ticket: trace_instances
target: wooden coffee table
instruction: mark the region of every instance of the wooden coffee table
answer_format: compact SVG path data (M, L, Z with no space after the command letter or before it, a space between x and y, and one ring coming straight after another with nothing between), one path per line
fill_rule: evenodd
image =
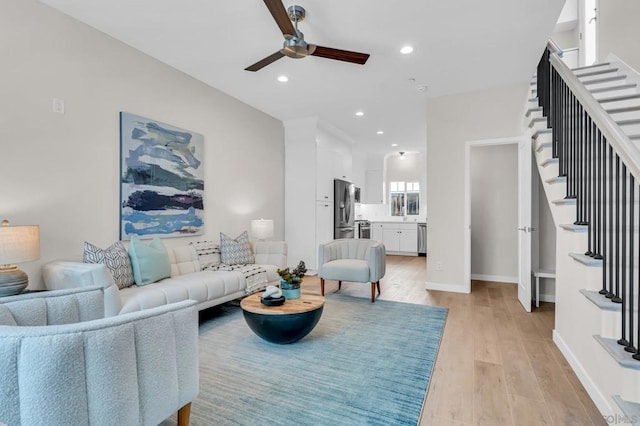
M278 344L287 344L295 342L307 335L317 324L322 314L325 298L321 296L302 294L299 299L288 299L282 306L265 306L260 301L263 292L259 292L242 299L240 306L243 310L245 321L255 334L267 341Z

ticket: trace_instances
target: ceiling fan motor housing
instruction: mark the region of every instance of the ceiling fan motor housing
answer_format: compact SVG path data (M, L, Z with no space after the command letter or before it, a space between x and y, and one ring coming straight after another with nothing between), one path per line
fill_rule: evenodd
M309 50L309 45L305 42L304 38L304 34L296 29L297 35L285 40L283 44L283 48L280 52L288 57L296 59L305 57L312 53Z

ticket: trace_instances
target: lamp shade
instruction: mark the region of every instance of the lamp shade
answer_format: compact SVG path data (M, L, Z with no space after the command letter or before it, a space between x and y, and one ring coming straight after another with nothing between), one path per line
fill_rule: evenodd
M251 233L253 237L257 239L262 240L272 237L274 234L274 224L273 220L268 220L261 219L257 220L251 220Z
M0 228L0 265L7 265L31 261L39 259L40 255L39 230L39 226L8 226L5 221Z

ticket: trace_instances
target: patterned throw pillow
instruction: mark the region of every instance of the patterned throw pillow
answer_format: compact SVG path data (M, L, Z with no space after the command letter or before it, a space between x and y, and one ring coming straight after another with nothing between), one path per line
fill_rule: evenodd
M223 233L220 233L220 246L222 263L230 265L239 264L252 264L256 262L252 252L247 231L243 231L236 239L232 239Z
M203 270L219 265L221 262L221 253L219 244L209 241L197 241L195 242L190 242L189 245L193 246L198 256L198 259L202 270Z
M99 264L104 264L112 275L118 288L125 288L134 284L134 279L131 265L129 255L123 244L119 241L104 250L96 246L85 241L83 259L84 263Z

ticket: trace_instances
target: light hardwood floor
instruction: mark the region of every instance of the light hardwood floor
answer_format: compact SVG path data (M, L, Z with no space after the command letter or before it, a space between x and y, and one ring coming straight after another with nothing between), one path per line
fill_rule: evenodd
M386 300L447 307L449 311L444 333L419 425L605 425L606 423L552 340L552 332L554 325L554 304L544 303L530 314L526 313L517 300L517 285L486 282L473 282L470 295L425 290L426 274L426 261L424 257L387 256L387 273L381 282L382 291L380 298ZM369 284L345 283L339 293L360 297L371 297ZM319 277L306 276L302 288L305 293L320 294ZM326 293L338 292L337 282L326 281Z

